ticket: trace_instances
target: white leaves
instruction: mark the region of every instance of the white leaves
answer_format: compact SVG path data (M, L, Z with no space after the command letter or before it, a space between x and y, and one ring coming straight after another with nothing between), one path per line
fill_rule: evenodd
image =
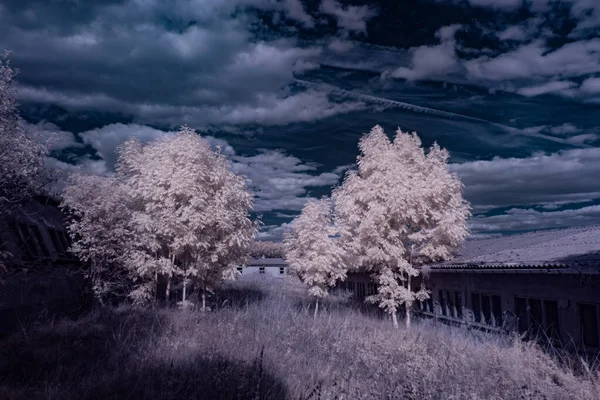
M104 260L109 255L114 255L114 261L136 278L137 288L129 294L136 302L146 299L150 283L156 281L158 275L178 278L194 279L204 289L216 282L231 265L244 263L250 242L256 233L256 227L249 217L254 198L247 189L243 178L234 174L224 156L213 152L207 142L188 127L183 127L176 135L160 138L146 146L133 139L125 143L119 149L116 178L77 177L65 191L65 205L73 209L76 216L69 228L75 237L75 244L82 256ZM114 214L110 214L111 209L117 210Z
M286 235L285 241L286 251L286 259L293 273L297 274L309 287L309 295L317 297L326 297L328 293L328 287L334 286L337 281L345 279L347 270L345 257L345 253L340 244L338 230L333 224L333 218L331 201L327 199L316 200L312 199L307 202L302 211L301 215L293 221L291 230Z
M370 297L369 301L378 302L388 313L395 313L398 306L405 303L409 306L416 299L422 299L427 295L426 291L413 292L407 281L419 273L415 266L448 258L452 253L467 237L466 219L470 216L469 206L462 196L462 185L456 176L447 171L448 152L434 144L426 154L417 135L397 131L394 140L390 141L380 126L375 126L359 143L358 171L348 173L342 186L334 191L334 197L337 222L343 234L344 242L356 261L356 266L370 272L378 285L378 293Z
M11 207L16 205L36 194L41 194L53 178L51 173L46 167L45 163L49 150L49 143L41 138L25 124L19 115L16 100L16 88L15 79L16 73L10 66L7 52L0 57L0 213L9 211Z

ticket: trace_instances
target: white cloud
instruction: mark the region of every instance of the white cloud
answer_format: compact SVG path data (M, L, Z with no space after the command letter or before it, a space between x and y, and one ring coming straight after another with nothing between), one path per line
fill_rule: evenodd
M600 78L588 78L582 82L580 89L581 92L585 94L600 94Z
M367 21L376 15L375 10L366 5L360 6L345 6L335 0L322 0L320 10L322 13L331 15L335 17L337 21L338 27L351 32L366 33L366 25Z
M76 141L74 133L64 131L54 124L46 121L41 121L36 124L30 124L26 122L23 122L24 127L34 133L34 138L35 138L47 144L51 150L58 151L69 148L82 147L83 145Z
M557 76L566 77L573 77L600 72L600 39L593 39L565 44L552 52L541 39L521 46L515 50L493 58L486 56L464 62L469 76L473 79L487 81L497 81L517 79L545 78Z
M536 230L593 224L600 223L600 206L596 205L575 209L570 209L558 211L538 211L534 209L510 209L505 213L500 215L475 217L469 221L469 227L472 231L480 233L505 231L503 232L527 230Z
M465 186L465 197L478 209L487 209L519 205L524 206L587 201L600 198L600 181L597 176L600 169L600 148L587 148L561 151L550 155L536 154L527 158L497 158L487 161L476 161L459 164L451 164L451 170L460 177Z
M518 90L517 89L517 93L527 97L531 97L536 96L547 94L552 94L556 93L567 96L573 96L576 92L570 89L574 88L577 84L573 82L569 81L552 81L543 84L532 86L525 87Z
M252 103L242 104L198 105L193 106L149 103L132 103L109 97L103 94L84 94L73 92L60 92L21 86L19 90L19 98L23 101L31 101L56 104L75 110L101 110L127 113L136 116L137 122L166 125L173 128L186 123L194 128L201 129L207 125L224 124L243 124L256 123L266 125L283 125L295 122L309 122L353 111L366 109L367 105L359 100L341 103L330 101L328 91L310 90L290 95L281 92L258 94Z
M501 40L507 40L524 41L528 36L525 31L523 27L516 25L515 26L511 26L502 31L496 33L497 37Z
M451 25L440 28L436 33L436 37L440 38L441 44L434 46L422 46L411 48L409 51L411 55L410 67L400 67L385 75L388 76L410 80L416 80L428 78L444 77L450 73L455 72L459 67L459 60L456 51L456 42L454 38L455 34L462 27L459 25Z
M315 173L316 165L303 163L300 159L287 155L280 151L272 150L265 150L254 156L239 156L233 157L235 171L244 175L251 181L251 186L255 191L257 198L255 206L255 211L262 212L280 210L287 210L300 211L308 199L307 195L309 187L327 187L337 184L340 180L342 170L331 172Z

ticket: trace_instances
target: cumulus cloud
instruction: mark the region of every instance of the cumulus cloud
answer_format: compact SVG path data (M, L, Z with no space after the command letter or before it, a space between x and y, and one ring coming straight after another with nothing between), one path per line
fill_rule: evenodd
M457 31L461 29L461 25L451 25L440 28L436 33L436 37L440 39L440 44L433 46L420 46L412 48L408 51L411 55L410 67L400 67L385 75L397 78L403 78L409 80L416 80L430 78L443 77L455 71L459 68L459 60L456 51L456 42L454 38Z
M308 189L312 187L327 187L337 184L340 180L342 171L316 173L316 165L304 163L299 159L276 150L264 150L255 156L241 156L233 157L235 171L244 175L251 181L251 186L254 190L257 198L255 208L256 212L264 212L278 210L291 210L300 211L308 199Z
M328 103L325 94L282 94L282 88L293 82L294 76L318 68L317 60L325 43L314 45L300 44L293 37L279 38L262 33L256 37L257 18L252 9L280 13L286 19L308 29L314 28L315 22L300 0L230 0L215 2L203 0L175 0L167 4L158 0L142 1L95 2L86 8L69 6L67 1L53 4L45 2L11 2L0 15L0 47L14 50L12 56L13 64L21 69L20 82L20 98L22 102L40 102L57 104L70 110L88 109L129 113L142 123L167 121L179 126L182 115L199 126L205 123L284 123L310 120L312 111L317 118L345 111L346 107ZM365 31L366 21L375 14L368 6L344 6L332 1L322 4L327 15L334 15L343 31ZM291 106L300 106L300 118L292 118ZM265 109L275 107L273 119L265 116ZM341 51L348 44L331 42L333 47Z
M174 128L186 123L195 128L202 128L207 125L226 124L242 124L257 123L265 125L283 125L295 122L310 122L340 114L366 109L367 105L359 100L340 103L330 100L328 90L309 90L293 94L279 92L258 94L252 104L192 105L178 105L159 103L132 103L102 95L91 95L68 92L52 91L30 87L20 87L19 97L24 101L50 103L60 105L73 110L89 110L123 112L135 116L137 121L141 123L165 125Z
M551 204L561 204L594 200L600 197L600 180L596 179L600 168L600 148L567 150L548 155L544 154L537 154L527 158L497 158L487 161L476 161L450 165L452 170L460 177L465 186L465 197L479 210L519 205L524 206Z
M598 78L592 77L594 78L589 78L583 81L580 88L581 92L585 94L600 94L600 78Z
M347 30L349 32L366 33L366 24L368 20L377 15L375 10L366 5L358 6L353 6L349 5L345 6L335 0L322 0L320 10L323 14L328 14L336 18L337 24L340 28Z
M595 205L574 209L569 209L557 211L540 211L530 208L526 209L514 208L500 215L476 217L469 221L469 228L473 231L485 235L486 232L505 232L529 230L537 230L594 224L600 223L600 206Z
M33 137L47 144L50 150L55 151L63 150L69 148L82 147L83 145L77 141L74 134L70 132L64 131L54 124L46 121L41 121L36 124L32 124L25 122L22 123L26 129L34 133Z
M553 51L547 46L543 40L539 40L520 46L516 50L493 57L485 56L470 60L464 63L470 78L487 81L496 81L516 79L546 78L555 76L574 77L594 73L600 71L600 39L591 39L566 44Z

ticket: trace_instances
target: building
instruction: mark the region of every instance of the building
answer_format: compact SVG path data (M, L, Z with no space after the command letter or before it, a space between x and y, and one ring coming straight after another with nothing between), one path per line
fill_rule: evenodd
M237 268L239 274L243 275L256 274L268 274L272 276L277 276L282 277L287 274L288 266L284 259L280 258L267 258L263 257L261 258L255 258L250 261L247 266Z
M425 317L434 318L453 324L493 331L519 331L528 336L552 342L556 346L573 347L590 352L599 352L600 345L600 226L582 227L544 231L482 239L468 240L454 259L422 268L422 279L432 295L429 300L415 305L418 313ZM358 298L377 290L365 274L357 274L341 286L355 292Z
M63 217L56 199L43 196L37 196L12 212L7 218L0 219L0 253L4 267L0 268L0 334L8 332L21 322L37 318L41 312L69 312L84 305L83 294L84 283L80 264L67 250L70 244L64 228Z

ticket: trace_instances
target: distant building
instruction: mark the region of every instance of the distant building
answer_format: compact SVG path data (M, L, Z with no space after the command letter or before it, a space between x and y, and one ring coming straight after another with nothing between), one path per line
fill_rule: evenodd
M250 261L247 266L237 268L239 274L243 275L256 274L268 274L274 276L284 276L287 274L288 266L284 259L280 258L255 258Z
M43 196L38 196L13 211L9 217L0 219L0 252L3 256L4 269L0 269L0 334L7 332L20 322L35 318L41 312L66 312L83 304L82 292L84 285L80 263L67 251L70 243L64 227L63 216L58 207L58 200Z
M422 269L426 287L431 291L431 299L416 305L417 312L426 317L435 318L449 323L494 331L519 331L531 337L549 341L556 345L594 352L600 351L600 225L537 232L475 240L468 240L455 258L447 262L427 266ZM352 290L360 298L377 290L365 273L352 276L342 287Z

